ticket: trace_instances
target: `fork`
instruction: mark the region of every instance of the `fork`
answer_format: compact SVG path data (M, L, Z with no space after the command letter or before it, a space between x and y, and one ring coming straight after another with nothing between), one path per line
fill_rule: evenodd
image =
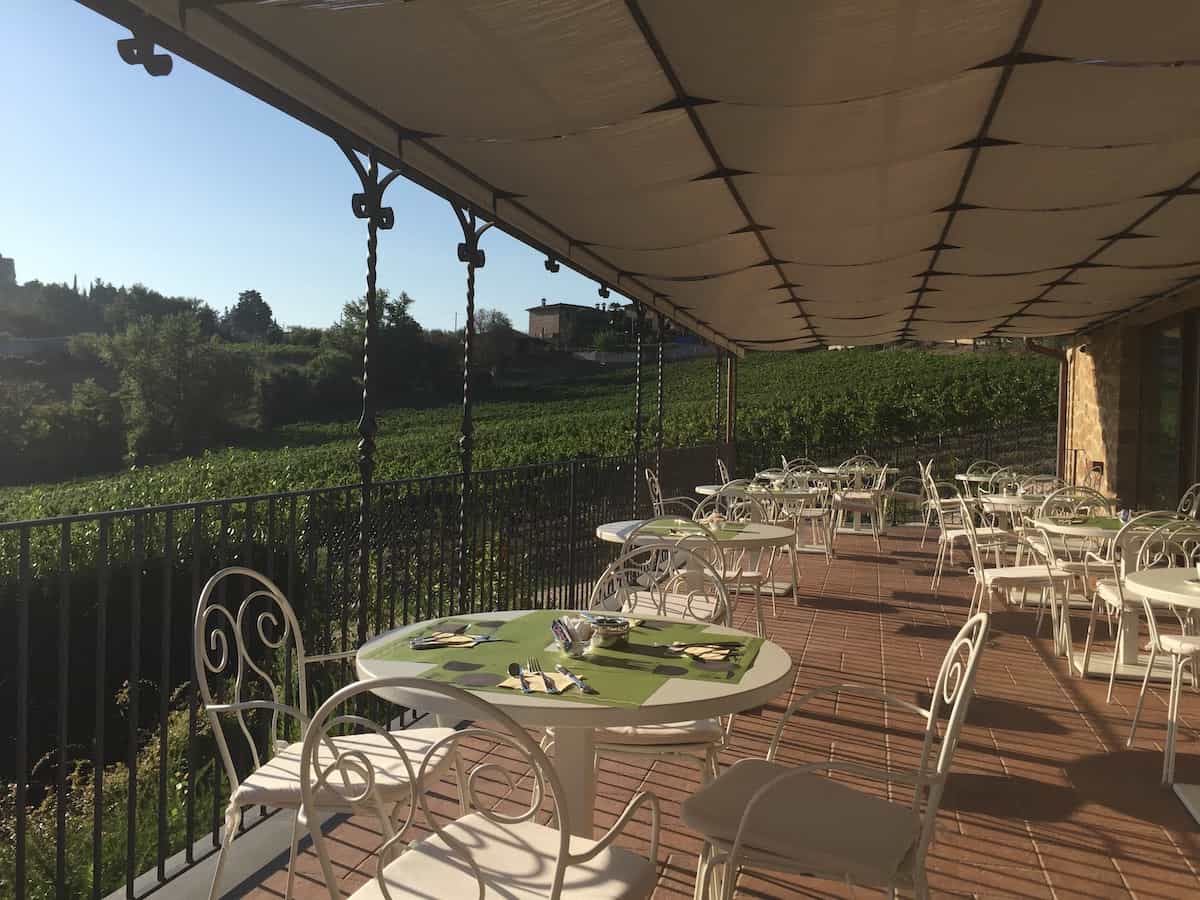
M528 661L527 668L529 672L536 676L540 676L548 694L556 694L559 692L553 680L541 668L540 661L532 657Z

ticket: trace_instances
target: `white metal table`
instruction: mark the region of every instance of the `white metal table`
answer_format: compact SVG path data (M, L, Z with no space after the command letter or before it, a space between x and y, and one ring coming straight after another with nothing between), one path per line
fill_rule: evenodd
M796 538L794 530L787 527L758 522L733 523L738 531L728 535L718 532L719 524L708 526L711 531L718 531L714 536L718 545L724 550L741 551L794 548ZM607 542L624 544L633 530L646 520L624 520L602 524L596 528L596 537ZM669 540L686 545L691 540L699 541L701 536L698 531L692 539L685 533L665 535L644 533L644 541ZM799 573L795 555L788 552L793 596L798 596ZM786 585L779 585L772 581L768 581L761 586L764 593L779 595L784 594Z
M1006 516L1011 525L1015 527L1017 517L1023 514L1032 512L1039 508L1045 500L1045 496L1030 494L985 494L978 497L978 502L984 511L997 516L1001 515Z
M792 661L786 650L772 642L764 640L750 667L737 682L669 678L641 705L575 700L570 692L555 696L483 689L472 691L526 727L555 729L553 760L567 794L562 800L571 811L595 809L594 729L600 727L662 724L728 715L761 706L790 688ZM405 640L427 623L417 623L385 633L365 644L357 653L356 666L359 679L389 676L418 677L438 664L370 658L385 643ZM428 711L449 722L456 714L454 707L440 708L430 695L415 695L401 688L379 692L390 701ZM531 654L557 658L558 652L548 631L544 648L513 647L513 660L523 660ZM461 620L511 620L531 611L509 611L457 616ZM593 837L593 816L578 813L571 816L578 836ZM713 624L704 633L752 638L748 633ZM640 616L648 622L673 620L655 616Z
M1200 615L1200 581L1195 568L1162 568L1143 570L1128 574L1125 579L1126 588L1153 601L1168 604L1178 609L1185 609L1193 617ZM1194 820L1200 823L1200 784L1175 783L1172 787Z
M1085 549L1084 544L1101 545L1115 538L1122 524L1120 519L1113 517L1087 517L1080 520L1059 520L1038 517L1033 523L1048 534L1079 542L1077 549L1081 560ZM1069 597L1063 597L1060 621L1060 633L1057 637L1059 652L1070 660L1071 666L1082 673L1082 651L1076 653L1072 647L1069 616ZM1132 628L1124 628L1122 644L1117 648L1119 675L1129 675L1121 668L1135 669L1137 657L1137 638L1136 613L1132 613L1133 617ZM1106 654L1093 653L1091 661L1098 666L1102 663L1107 667L1112 660Z

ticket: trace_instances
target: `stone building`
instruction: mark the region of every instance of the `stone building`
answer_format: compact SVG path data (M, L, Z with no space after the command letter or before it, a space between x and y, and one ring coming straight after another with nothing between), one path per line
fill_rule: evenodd
M1067 348L1064 430L1065 476L1116 495L1125 507L1174 508L1183 490L1200 478L1200 288L1191 288L1172 299L1155 304L1140 315L1134 313L1099 330L1076 337Z
M560 347L572 348L590 345L596 333L610 326L611 311L602 304L595 307L566 303L549 303L543 298L540 305L528 308L529 317L528 332L530 336L548 341Z
M11 286L16 286L16 281L15 260L12 258L8 258L0 254L0 287Z

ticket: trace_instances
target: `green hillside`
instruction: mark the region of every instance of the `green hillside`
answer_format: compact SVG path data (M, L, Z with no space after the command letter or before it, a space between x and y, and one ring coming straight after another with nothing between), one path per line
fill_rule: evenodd
M753 354L739 364L737 429L739 440L791 446L876 442L962 428L984 428L1014 420L1054 422L1056 365L1038 356L979 353L948 354L894 350L807 353ZM282 425L248 446L234 447L105 477L0 490L0 521L283 491L347 483L357 480L356 411L348 410L345 422ZM633 441L633 370L621 369L590 377L497 392L475 408L477 469L626 452ZM380 416L376 455L378 480L456 471L460 404L420 409L393 409ZM666 366L665 444L671 446L710 442L713 436L714 362L710 357ZM645 367L643 393L647 446L652 441L656 391L653 366Z

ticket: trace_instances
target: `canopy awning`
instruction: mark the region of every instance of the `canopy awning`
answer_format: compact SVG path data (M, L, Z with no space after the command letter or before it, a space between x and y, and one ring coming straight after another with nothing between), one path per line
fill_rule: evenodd
M803 349L838 344L1074 333L1200 280L1200 4L1192 0L738 0L80 0L165 47L343 140L377 151L420 183L486 213L520 237L730 349Z

